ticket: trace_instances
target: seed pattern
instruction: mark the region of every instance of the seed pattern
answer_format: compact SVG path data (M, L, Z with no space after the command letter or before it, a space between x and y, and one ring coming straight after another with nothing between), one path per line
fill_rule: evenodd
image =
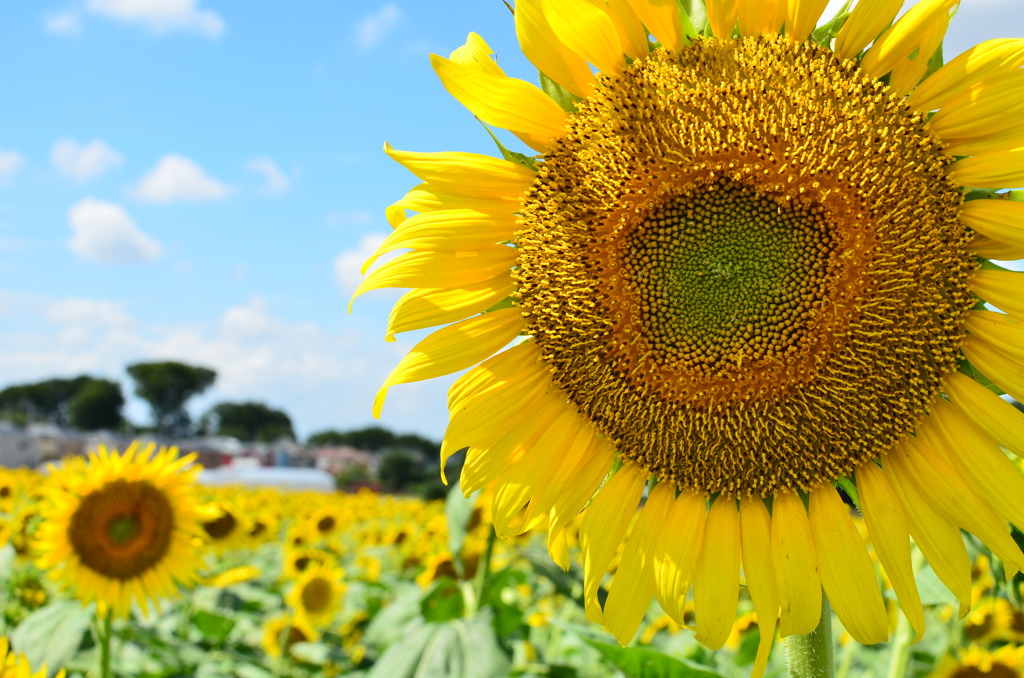
M922 117L876 81L822 47L772 35L725 41L701 38L679 53L658 50L615 77L599 76L597 88L570 117L566 134L545 157L534 185L524 197L516 243L518 299L531 332L563 394L610 438L622 455L640 463L659 478L697 491L740 496L813 488L886 451L916 426L960 358L965 312L973 305L969 281L975 266L959 216L962 190L944 177L950 160Z

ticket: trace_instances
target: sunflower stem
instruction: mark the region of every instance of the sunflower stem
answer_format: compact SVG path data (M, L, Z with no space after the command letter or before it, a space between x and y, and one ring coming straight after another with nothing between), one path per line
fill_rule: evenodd
M900 678L906 676L911 656L911 649L914 633L905 615L899 613L888 673L889 678Z
M99 668L100 678L111 678L111 625L112 609L107 609L97 620L97 632L99 644Z
M495 530L491 527L484 553L479 563L478 570L476 574L475 587L476 608L483 604L485 594L490 572L490 566L494 547L497 537Z
M789 674L790 678L833 678L835 674L831 625L831 609L827 596L822 592L822 609L818 625L810 634L789 636L786 642Z

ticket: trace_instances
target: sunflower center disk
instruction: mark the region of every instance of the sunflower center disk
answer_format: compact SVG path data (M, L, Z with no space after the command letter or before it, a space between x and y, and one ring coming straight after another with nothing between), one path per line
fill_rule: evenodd
M83 564L96 572L109 578L125 580L139 576L161 561L169 549L175 524L173 508L163 493L147 481L131 481L120 479L111 482L84 497L72 517L68 531L68 538Z
M779 359L799 348L806 339L806 318L813 311L818 292L827 280L831 236L814 210L796 210L790 205L777 203L772 197L727 180L668 199L658 206L626 237L622 251L622 268L629 287L641 304L640 330L663 361L681 363L708 379L740 369L745 362Z
M968 282L974 266L959 217L961 190L944 177L950 161L921 118L880 84L823 48L774 36L725 41L700 39L678 54L660 50L613 78L605 76L569 120L567 133L545 158L535 183L523 198L515 275L528 326L563 394L627 456L661 478L698 491L742 496L816 487L883 453L915 427L958 362L965 315L973 303Z

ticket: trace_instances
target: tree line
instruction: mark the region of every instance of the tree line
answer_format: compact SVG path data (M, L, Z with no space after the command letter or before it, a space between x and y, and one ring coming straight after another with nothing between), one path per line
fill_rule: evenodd
M120 383L108 379L85 375L69 378L53 378L30 383L15 384L0 390L0 418L23 425L34 422L48 422L85 431L110 430L125 432L147 430L164 437L184 437L195 434L229 436L245 442L269 442L285 437L296 439L291 418L284 411L259 402L219 402L194 421L185 407L191 399L203 393L216 382L216 372L208 368L171 361L135 363L125 368L134 385L134 394L149 405L152 417L149 425L135 426L124 417L123 409L126 402ZM371 452L394 450L418 451L428 458L435 458L439 448L439 443L415 434L396 434L377 425L349 431L329 429L313 433L306 441L311 446L348 446Z

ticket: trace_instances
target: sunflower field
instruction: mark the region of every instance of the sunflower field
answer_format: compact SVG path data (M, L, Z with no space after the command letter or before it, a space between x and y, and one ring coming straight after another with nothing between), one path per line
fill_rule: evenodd
M123 453L103 449L85 459L73 457L46 474L9 470L0 477L5 545L0 553L2 624L11 649L6 664L29 675L108 676L363 676L367 678L462 677L728 677L749 675L761 645L753 605L744 591L722 651L711 652L654 603L645 609L639 630L625 647L586 618L583 574L574 557L567 571L551 563L542 535L529 531L514 540L497 539L491 524L492 490L465 498L456 486L445 502L361 492L352 494L199 486L191 457L134 445ZM970 541L974 582L967 605L957 603L919 554L914 559L927 626L919 639L898 610L890 585L879 569L894 641L869 647L858 644L836 623L838 676L1016 676L1024 674L1024 615L1020 603L1024 580L1019 573L1008 582L1001 565L978 543ZM768 657L767 675L786 673L783 647ZM681 612L687 627L694 625L692 593ZM577 551L575 523L568 539L571 552Z

